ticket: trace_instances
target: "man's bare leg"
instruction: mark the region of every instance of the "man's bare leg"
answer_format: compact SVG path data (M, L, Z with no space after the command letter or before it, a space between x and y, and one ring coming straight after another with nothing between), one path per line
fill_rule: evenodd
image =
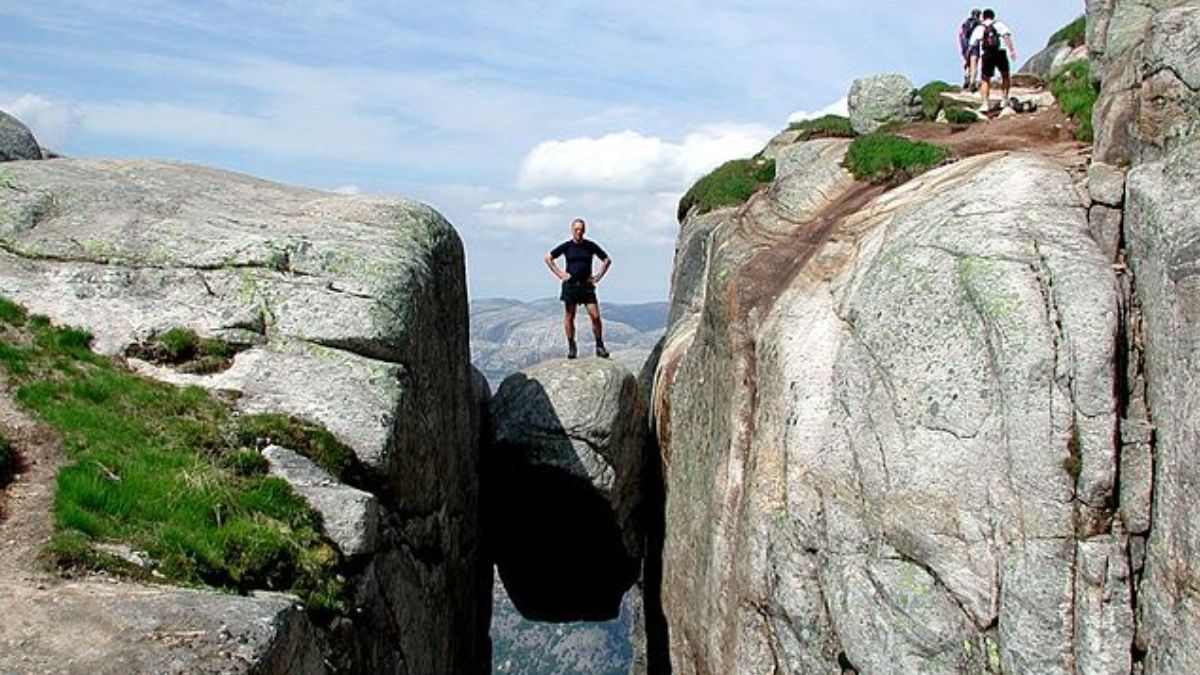
M981 110L984 112L990 112L990 80L981 77L981 86L982 106Z
M576 357L577 351L575 332L575 327L576 303L564 303L564 329L568 344L568 354L567 358L572 359Z
M602 331L602 324L598 304L590 303L585 306L591 321L592 331L595 339L596 349L596 355L606 359L609 355L604 345Z

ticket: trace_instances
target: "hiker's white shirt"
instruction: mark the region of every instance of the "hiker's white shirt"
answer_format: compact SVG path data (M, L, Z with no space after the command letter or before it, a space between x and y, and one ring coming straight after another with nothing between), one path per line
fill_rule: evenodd
M986 26L990 25L994 25L1000 37L1000 50L1007 52L1007 41L1003 38L1012 36L1011 30L1002 22L998 20L988 21L985 20L973 30L970 40L971 47L981 43Z

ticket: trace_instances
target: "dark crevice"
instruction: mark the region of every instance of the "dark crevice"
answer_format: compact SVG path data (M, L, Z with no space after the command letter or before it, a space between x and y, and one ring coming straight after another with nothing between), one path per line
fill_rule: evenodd
M668 675L672 672L669 654L670 643L669 628L662 603L663 553L666 526L665 507L665 478L659 448L653 434L648 433L645 448L643 508L643 523L646 539L643 567L643 602L647 675Z

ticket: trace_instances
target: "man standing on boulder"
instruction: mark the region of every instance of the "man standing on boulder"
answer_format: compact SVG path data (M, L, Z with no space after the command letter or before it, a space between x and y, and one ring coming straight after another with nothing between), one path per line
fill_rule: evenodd
M547 253L544 259L547 266L562 283L560 298L564 303L564 328L568 343L567 359L574 359L577 355L574 324L577 304L584 304L590 318L595 342L595 352L598 357L608 358L609 354L603 343L601 318L594 288L609 270L612 260L594 241L583 238L587 226L583 219L577 218L570 224L571 238ZM600 258L602 263L599 273L593 275L593 256ZM562 270L554 260L561 256L566 256L566 272Z
M970 43L972 47L978 46L981 56L982 81L981 85L982 105L981 112L990 113L990 81L998 68L1001 72L1003 83L1003 93L1002 106L1008 101L1011 87L1010 60L1014 61L1018 58L1012 39L1012 32L1006 25L995 20L995 13L991 8L983 11L983 21L972 34Z

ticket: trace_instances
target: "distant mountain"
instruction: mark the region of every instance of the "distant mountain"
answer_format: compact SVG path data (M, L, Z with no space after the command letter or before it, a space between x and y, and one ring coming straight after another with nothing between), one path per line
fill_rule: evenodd
M621 617L610 622L559 624L538 623L525 620L511 603L498 576L495 587L491 635L493 643L493 672L515 675L624 675L629 669L633 649L629 641L631 617L628 607L623 607ZM554 298L527 302L504 299L484 299L470 303L470 323L472 362L486 375L494 391L507 375L547 359L565 356L562 303ZM632 304L601 303L606 345L614 358L636 374L665 329L668 307L667 302ZM592 358L592 335L586 314L581 307L575 320L581 358Z
M527 302L505 299L485 299L470 302L470 321L472 362L486 375L494 390L507 375L544 360L566 356L566 344L562 324L563 316L562 303L554 298ZM665 329L668 306L666 302L632 304L601 303L606 346L614 358L636 373ZM593 345L590 323L581 307L576 318L577 339L581 357L591 357Z

